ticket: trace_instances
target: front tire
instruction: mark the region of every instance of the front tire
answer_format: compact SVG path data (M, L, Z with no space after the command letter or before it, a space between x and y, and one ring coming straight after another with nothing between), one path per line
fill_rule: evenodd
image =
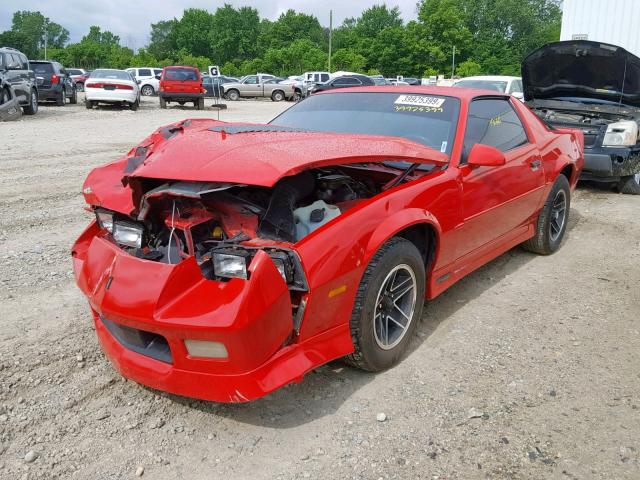
M556 180L542 209L539 215L536 226L536 232L534 236L522 244L523 248L528 251L542 255L550 255L559 249L563 239L566 230L570 208L570 188L569 181L564 175L560 174Z
M227 92L227 98L231 101L238 101L240 97L240 95L238 91L236 90L231 90Z
M34 115L37 113L38 109L38 95L36 90L32 88L31 93L29 99L29 105L23 107L23 111L25 115Z
M425 288L425 266L422 256L414 244L403 238L395 237L385 243L372 258L366 269L357 291L350 323L354 352L345 358L348 363L363 370L375 372L387 369L394 365L404 354L412 338L422 314Z
M637 173L634 175L622 177L618 185L619 193L635 195L640 195L640 173Z

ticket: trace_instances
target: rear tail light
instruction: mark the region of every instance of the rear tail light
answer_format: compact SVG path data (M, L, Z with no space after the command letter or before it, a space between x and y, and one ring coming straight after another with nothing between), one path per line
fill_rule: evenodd
M127 85L115 85L116 89L123 90L133 90L133 86Z
M202 88L200 89L202 94L206 93L206 89L204 87L200 87Z
M104 86L104 84L102 83L88 83L84 86L87 88L103 88Z
M51 77L51 83L55 85L56 84L59 82L60 78L58 75L54 74Z
M133 90L133 86L127 85L122 85L105 83L101 83L95 82L97 83L88 83L84 86L87 88L99 88L112 87L119 90Z

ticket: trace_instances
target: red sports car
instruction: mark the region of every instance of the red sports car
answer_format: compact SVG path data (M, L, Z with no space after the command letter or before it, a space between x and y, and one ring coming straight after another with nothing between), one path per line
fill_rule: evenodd
M246 402L295 381L322 364L344 356L351 365L374 372L388 368L401 358L421 317L424 299L432 299L464 276L518 244L538 254L551 254L559 248L566 229L571 194L583 165L583 139L581 131L549 129L518 100L502 94L476 90L407 86L346 89L315 95L291 107L268 124L232 124L206 119L187 120L158 129L121 159L91 172L84 185L84 197L97 216L72 247L76 282L88 298L101 346L123 376L151 387L181 395L222 402Z

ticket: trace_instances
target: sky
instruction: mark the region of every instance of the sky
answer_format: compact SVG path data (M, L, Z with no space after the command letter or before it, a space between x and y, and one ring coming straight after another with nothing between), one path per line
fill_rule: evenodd
M120 36L122 44L135 49L142 47L149 42L150 24L175 17L180 18L183 10L187 8L205 8L212 11L226 3L236 6L251 6L257 9L261 17L273 20L286 10L291 9L316 16L322 25L329 26L329 10L333 10L334 26L339 25L345 18L356 17L365 9L375 4L385 3L384 0L200 0L175 1L151 0L66 0L62 2L54 2L50 0L0 0L0 31L10 29L12 13L18 10L39 11L53 21L60 24L69 30L72 42L78 42L88 31L89 26L98 25L103 29ZM399 7L405 21L416 18L416 0L388 0L386 5Z

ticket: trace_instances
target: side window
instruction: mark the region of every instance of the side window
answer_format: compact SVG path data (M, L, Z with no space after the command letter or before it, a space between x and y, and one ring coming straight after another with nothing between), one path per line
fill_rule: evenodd
M138 76L143 77L147 77L152 76L151 71L150 69L139 69L138 72Z
M160 69L154 69L154 75L160 75L162 74L162 70Z
M335 80L333 84L335 85L346 86L361 85L361 83L358 79L351 77L343 77Z
M22 67L21 62L18 56L19 55L11 54L7 54L7 65L9 69L14 69L14 70L23 68Z
M22 69L28 70L29 68L29 64L28 60L26 56L22 54L19 55L20 62L22 65Z
M244 83L247 84L253 85L258 84L258 77L256 76L249 76Z
M469 108L463 151L463 163L466 163L466 158L473 146L478 143L492 146L505 152L527 143L528 139L520 119L507 99L479 99L472 102Z
M522 82L519 80L513 80L511 83L509 90L507 93L511 94L515 92L522 92L523 90Z
M320 82L324 83L325 82L329 80L329 75L327 74L321 74L320 77Z

